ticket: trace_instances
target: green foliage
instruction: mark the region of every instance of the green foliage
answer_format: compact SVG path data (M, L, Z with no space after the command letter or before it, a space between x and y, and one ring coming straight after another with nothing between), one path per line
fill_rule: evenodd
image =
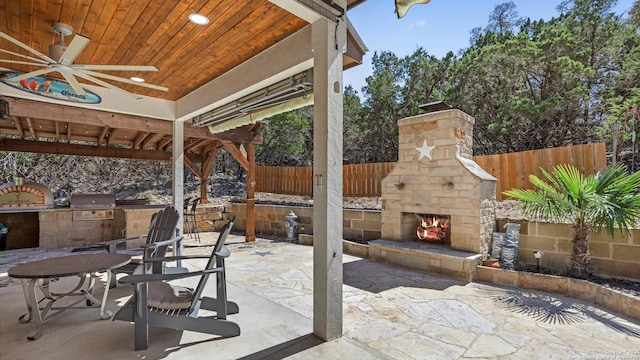
M263 142L256 146L256 163L262 165L287 166L297 165L299 158L305 151L306 140L311 130L311 125L308 119L302 116L300 109L274 116L268 119L268 124L262 128Z
M572 273L576 276L585 277L589 258L588 235L591 228L600 229L605 228L610 236L614 236L616 226L623 235L634 227L636 222L640 217L640 172L629 174L624 165L618 163L610 166L595 175L584 176L573 165L560 165L555 167L551 174L543 170L545 180L534 175L530 175L530 182L535 186L535 190L512 189L503 193L508 196L522 201L524 211L540 219L550 218L554 220L572 220L574 228L574 236L572 256Z
M623 164L618 164L607 167L596 175L584 176L573 165L560 165L555 167L551 174L542 170L546 181L534 175L530 175L530 182L535 186L536 190L529 190L515 189L504 192L507 196L523 201L524 211L540 219L550 218L554 220L572 219L576 223L586 223L597 228L605 228L609 234L613 237L615 225L623 232L633 228L636 220L640 217L640 187L640 172L629 175Z
M481 155L528 150L600 141L611 142L610 126L630 104L639 104L638 91L640 87L640 54L639 5L636 1L626 18L611 13L616 0L565 0L557 7L562 13L554 19L533 21L519 16L513 2L498 4L490 15L487 26L474 29L471 35L471 46L455 55L451 53L440 59L429 54L422 47L402 59L386 50L373 55L373 72L359 96L361 102L352 101L355 91L345 92L345 161L349 163L372 161L394 161L397 155L396 124L398 119L420 113L418 105L441 99L475 117L474 135L474 155ZM630 140L622 144L629 150Z

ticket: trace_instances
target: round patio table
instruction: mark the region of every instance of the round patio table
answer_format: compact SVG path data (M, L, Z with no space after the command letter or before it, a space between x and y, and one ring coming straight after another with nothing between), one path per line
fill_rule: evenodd
M43 259L15 266L8 270L8 276L21 279L28 312L19 318L19 323L26 323L35 318L36 331L26 337L30 340L38 339L42 335L43 329L43 324L45 320L68 309L78 309L75 305L84 300L90 308L100 306L100 319L109 319L113 313L105 310L105 304L107 299L109 286L105 286L101 302L93 296L96 273L101 272L107 272L106 285L110 283L112 275L111 270L123 266L130 262L130 256L125 254L95 253L93 254L83 254ZM58 293L51 291L50 286L51 282L63 277L70 277L78 276L79 280L77 285L70 291ZM81 296L82 298L69 305L57 307L53 307L54 302L69 296ZM35 290L38 283L44 297L39 300ZM57 310L48 316L50 310Z

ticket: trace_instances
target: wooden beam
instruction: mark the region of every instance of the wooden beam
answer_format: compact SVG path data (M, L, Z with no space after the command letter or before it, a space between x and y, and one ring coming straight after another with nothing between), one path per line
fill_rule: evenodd
M204 162L202 169L203 177L207 178L207 180L211 173L213 169L219 148L215 148L208 154L207 158Z
M246 157L244 157L242 153L234 143L230 141L222 140L221 139L221 143L244 169L248 171L249 167L249 162Z
M255 233L256 216L255 211L255 179L255 144L248 144L247 153L248 162L246 186L246 242L255 242L256 238Z
M97 142L98 145L102 144L105 140L106 137L109 132L110 128L109 126L105 126L103 127ZM57 125L57 122L56 123Z
M173 141L171 137L161 140L158 144L158 150L165 150L168 145L172 143L172 141Z
M198 168L194 161L186 152L184 158L183 156L184 162L200 180L202 176L202 172ZM195 155L190 155L193 156Z
M31 118L27 117L28 118L25 118L30 135L31 134L33 142L38 140L34 126L32 121Z
M107 138L106 145L107 147L111 145L112 142L115 137L116 132L117 134L118 129L111 129Z
M55 134L56 142L59 142L60 140L60 122L56 121L55 124Z
M21 118L17 117L16 118L15 123L17 131L18 131L20 139L24 139L25 137L24 129L22 125L22 121Z
M132 115L66 106L23 99L18 99L10 102L10 113L14 116L29 118L37 118L56 121L64 121L71 124L94 125L104 127L121 128L144 132L153 132L170 135L174 132L171 121L150 118ZM261 138L257 133L243 129L237 129L211 135L207 127L195 127L189 124L184 124L185 137L215 140L227 140L240 143L260 142Z
M60 154L64 154L84 156L122 158L146 160L158 160L167 161L171 160L171 153L164 151L156 151L109 147L85 145L62 143L51 143L40 141L21 140L4 138L0 138L0 151L9 151L39 153Z
M65 123L65 126L67 130L66 137L67 142L70 142L72 134L71 131L71 124L69 123Z
M132 148L140 148L142 143L146 137L151 133L149 132L140 132L134 141Z
M150 143L154 143L158 141L162 136L161 134L153 133L152 133L144 140L140 146L143 149L149 146ZM159 150L157 147L156 150Z
M193 141L188 144L185 142L184 151L185 153L192 150L196 149L201 146L209 140L203 139L199 139L194 141Z

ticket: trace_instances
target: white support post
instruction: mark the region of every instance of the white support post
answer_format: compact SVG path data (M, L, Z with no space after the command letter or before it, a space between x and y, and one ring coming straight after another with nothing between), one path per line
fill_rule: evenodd
M313 331L316 336L326 341L342 336L342 288L343 282L342 247L343 229L342 214L343 117L343 69L342 55L346 42L346 21L340 21L337 25L328 19L322 18L312 23L312 42L314 54L314 183L313 191L314 205L313 226L314 248L314 278ZM341 6L346 7L346 1L337 1Z
M175 120L173 124L172 160L173 170L173 205L178 212L182 221L178 221L178 226L179 234L183 234L183 226L184 216L183 212L184 192L184 122ZM174 249L174 255L182 253L182 240L176 252ZM181 262L179 261L176 267L181 268Z
M183 218L184 186L184 122L180 121L173 121L172 161L173 169L173 198L174 206L179 213L182 220ZM183 228L183 223L181 220L178 224L181 235Z

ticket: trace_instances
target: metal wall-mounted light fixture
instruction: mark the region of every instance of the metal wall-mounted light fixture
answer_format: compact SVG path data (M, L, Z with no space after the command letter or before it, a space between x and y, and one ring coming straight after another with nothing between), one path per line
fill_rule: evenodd
M8 119L10 114L9 107L9 102L6 100L2 98L0 98L0 119L4 120Z

